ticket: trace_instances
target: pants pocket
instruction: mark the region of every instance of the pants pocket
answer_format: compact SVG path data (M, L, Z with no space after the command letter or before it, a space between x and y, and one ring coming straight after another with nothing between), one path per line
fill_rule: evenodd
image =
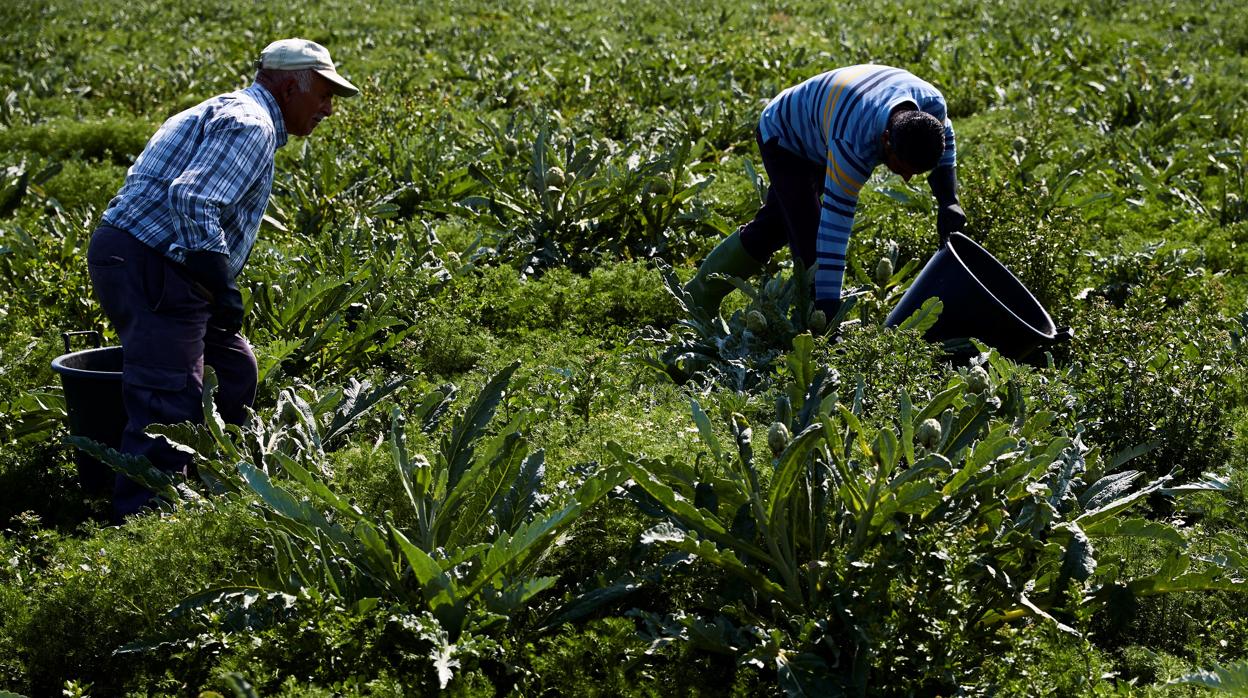
M156 453L163 452L166 448L156 445L162 440L139 436L150 424L174 424L187 421L198 422L202 419L201 393L191 384L190 373L187 369L132 363L127 363L123 368L123 393L128 413L129 429L139 441L148 444L144 450L156 449Z
M188 382L188 372L181 368L155 366L151 365L130 363L125 365L123 369L123 383L134 386L151 390L174 391L184 391Z

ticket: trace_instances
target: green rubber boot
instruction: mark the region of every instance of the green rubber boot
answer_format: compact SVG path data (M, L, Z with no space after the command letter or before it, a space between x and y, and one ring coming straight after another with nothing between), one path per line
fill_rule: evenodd
M720 273L743 278L753 276L762 270L765 262L758 261L747 252L740 240L739 231L734 231L731 235L718 244L702 262L696 274L684 287L685 292L691 296L696 305L710 314L716 314L723 299L734 287L726 281L708 279L709 274Z

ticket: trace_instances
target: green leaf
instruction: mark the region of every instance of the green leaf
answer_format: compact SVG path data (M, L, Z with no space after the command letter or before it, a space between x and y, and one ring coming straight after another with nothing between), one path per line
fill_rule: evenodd
M1159 490L1161 494L1171 496L1196 492L1214 491L1219 492L1227 492L1231 490L1230 475L1220 475L1213 473L1204 473L1199 481L1173 487L1165 487Z
M278 452L273 454L273 458L280 464L285 472L295 481L304 486L320 503L333 509L347 518L355 520L364 520L363 513L339 497L322 482L305 469L294 459L283 453Z
M745 581L757 591L769 598L779 601L794 611L801 610L801 599L796 596L797 590L791 592L770 579L757 569L755 565L745 565L732 550L719 549L711 540L700 540L696 534L691 532L687 537L671 542L672 546L682 551L698 557Z
M545 549L558 533L573 523L584 512L622 482L626 478L625 470L617 467L600 471L587 478L573 496L570 504L552 514L521 524L512 535L500 534L489 548L478 570L464 592L464 596L470 598L491 582L495 576L510 569L522 567L537 554Z
M446 573L436 561L425 552L411 542L401 531L392 525L387 527L391 540L400 551L420 586L423 598L428 608L441 620L446 608L459 605L461 595L454 579Z
M675 524L669 521L664 521L643 532L640 537L640 542L644 545L650 545L656 543L675 543L683 540L689 535L687 531L679 527Z
M520 364L516 361L493 376L472 403L456 422L453 432L442 443L442 455L447 466L448 478L447 485L448 489L453 489L472 462L474 444L493 417L513 374Z
M913 313L899 324L899 328L905 330L913 330L922 334L935 325L943 309L943 302L937 297L930 297Z
M1214 558L1202 560L1206 566L1201 569L1191 570L1194 559L1191 555L1173 550L1155 574L1134 579L1126 585L1135 596L1149 596L1171 593L1198 591L1225 591L1248 592L1248 577L1245 570L1231 561Z
M1164 476L1131 493L1113 500L1094 509L1085 512L1076 518L1074 523L1086 529L1096 522L1112 517L1129 508L1155 491L1159 490L1169 480L1169 476Z
M435 517L433 527L438 545L453 548L474 538L489 518L491 509L506 493L515 481L527 452L527 444L514 423L510 430L489 440L485 449L477 454L472 465L464 474L457 485L448 492Z
M145 457L126 454L98 442L82 436L68 436L66 441L102 463L156 494L168 503L176 504L184 499L199 499L198 495L192 490L178 487L182 479L158 469Z
M959 384L945 390L935 395L912 420L912 426L916 427L928 418L936 418L954 403L963 394L963 387Z
M1122 466L1129 461L1146 454L1154 450L1163 443L1159 440L1153 440L1124 449L1114 454L1107 465L1104 471L1111 472L1118 471Z
M1187 685L1200 686L1231 695L1241 697L1248 696L1248 660L1244 660L1225 667L1215 664L1211 670L1199 670L1169 681L1164 685Z
M990 404L986 401L981 401L967 406L959 413L950 428L945 430L944 440L940 452L952 459L961 449L966 447L981 436L981 432L991 419L991 411Z
M779 457L776 470L773 476L765 510L767 518L768 535L785 535L786 527L785 519L795 497L800 497L797 483L806 470L809 454L823 435L823 423L815 423L808 427L789 443Z
M433 391L425 394L412 412L414 419L420 422L422 431L426 433L432 433L437 427L441 419L447 412L453 404L456 391L454 385L446 384Z
M547 631L557 628L565 623L576 622L595 614L605 607L634 594L644 588L641 582L631 578L600 588L594 589L578 596L560 606L551 614L550 618L541 624L541 629Z
M1139 518L1124 519L1114 518L1107 518L1084 527L1085 533L1091 538L1132 537L1158 541L1174 545L1182 545L1187 541L1183 533L1166 523Z
M234 694L236 698L260 698L260 696L253 686L242 674L235 672L228 672L224 677Z
M341 401L335 408L333 418L327 429L322 441L327 444L335 440L346 432L348 427L375 405L409 383L412 379L406 378L395 379L370 391L371 385L368 381L361 382L353 378L347 386L343 388Z
M314 507L310 501L296 499L290 492L274 483L266 473L245 462L240 462L236 467L248 485L260 498L272 513L284 519L295 526L301 536L314 541L318 533L326 535L330 540L341 545L349 545L350 538L338 524L329 522L321 511Z
M244 459L231 439L227 436L225 423L216 409L215 398L218 382L215 371L211 366L205 366L203 384L202 407L205 425L216 441L223 455L222 460L229 462L237 462Z
M725 456L722 446L716 434L709 418L701 408L696 400L691 400L692 415L700 435L703 441L711 451L717 462L724 462Z
M914 440L915 423L912 404L908 392L904 389L899 392L899 410L898 419L901 432L900 441L903 456L907 465L912 467L915 463Z
M1069 529L1071 538L1064 553L1060 570L1052 591L1056 593L1063 589L1068 580L1072 579L1081 583L1090 578L1095 571L1097 566L1094 550L1087 535L1077 526L1071 525Z
M793 348L784 359L790 374L791 382L786 388L791 404L801 407L807 390L814 380L814 375L817 367L813 358L814 342L811 333L803 333L793 338Z
M509 489L492 508L492 514L500 531L512 531L523 521L529 518L543 498L542 489L545 471L544 450L539 450L526 456L520 466L517 476L513 478Z

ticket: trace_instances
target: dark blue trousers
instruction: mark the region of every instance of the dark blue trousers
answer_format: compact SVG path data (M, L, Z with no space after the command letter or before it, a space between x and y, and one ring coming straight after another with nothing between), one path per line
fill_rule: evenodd
M813 268L816 260L816 239L821 210L826 171L826 163L815 163L780 146L776 139L763 143L759 137L760 152L770 183L765 202L753 219L742 228L739 235L742 245L751 256L760 261L765 261L787 244L794 258L800 258L808 269Z
M104 224L95 231L88 247L88 264L95 295L118 335L123 348L122 391L128 420L121 443L122 452L147 457L155 466L167 472L186 474L192 457L174 449L161 438L151 438L143 432L152 423L203 422L202 402L204 365L212 366L219 378L216 406L226 423L242 424L256 394L257 364L249 343L238 333L229 334L208 326L211 304L204 291L188 278L182 267L124 231ZM143 508L153 494L119 474L114 485L113 508L118 520Z

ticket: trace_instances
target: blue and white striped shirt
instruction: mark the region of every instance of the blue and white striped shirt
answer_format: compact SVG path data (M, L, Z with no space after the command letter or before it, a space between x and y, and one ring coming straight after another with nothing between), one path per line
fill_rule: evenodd
M815 299L839 299L846 266L846 254L860 189L883 158L880 138L893 108L909 103L939 119L945 126L945 150L937 166L955 166L956 154L953 131L943 96L934 86L902 69L870 64L851 66L824 73L780 93L765 107L758 126L764 143L776 137L780 146L813 162L827 162L821 213L816 242Z
M279 106L268 90L256 82L245 90L216 96L167 120L154 135L127 174L124 184L101 218L104 223L129 232L140 241L181 262L186 251L205 250L228 255L231 274L239 274L255 242L272 187L275 151L287 142L287 132Z

